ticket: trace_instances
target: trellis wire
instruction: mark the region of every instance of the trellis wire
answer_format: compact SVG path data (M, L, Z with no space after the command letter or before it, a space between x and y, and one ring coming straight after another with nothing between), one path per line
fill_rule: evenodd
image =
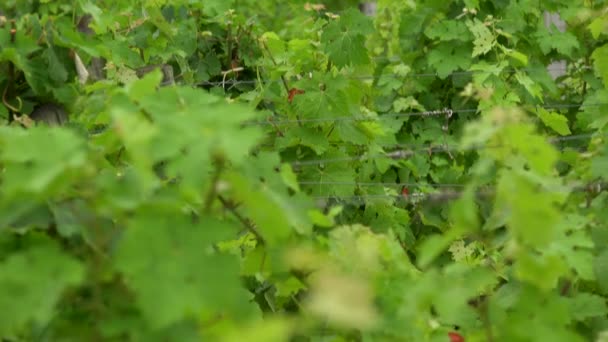
M195 84L198 86L222 86L251 85L259 83L266 84L279 83L283 81L279 80L269 80L248 79L244 80L236 80L214 81L205 81ZM439 77L437 73L410 73L403 75L393 73L391 74L385 74L377 76L373 75L349 76L346 78L361 80L367 80L384 77L407 78L418 78ZM497 73L493 71L476 70L453 72L447 75L445 78L457 76L462 76L474 74L480 74L489 73L494 74L515 73L519 70L515 69L505 69ZM567 71L569 67L557 67L553 68L549 67L545 70L552 71ZM578 69L583 70L591 69L591 66L584 66ZM529 69L523 68L524 71Z
M326 207L331 202L338 205L359 204L368 204L374 200L386 200L404 203L431 202L443 203L460 198L465 192L463 191L446 190L437 192L414 192L406 195L372 194L346 196L330 195L321 195L312 197L318 206ZM593 182L586 184L565 185L554 188L542 188L537 190L537 192L570 193L582 192L597 193L608 189L606 182ZM475 191L474 194L478 199L495 195L496 191L492 186L487 188Z
M426 147L412 146L415 148L409 149L403 149L389 152L385 154L361 155L363 156L348 157L332 158L309 160L292 162L291 165L295 167L330 164L335 163L368 160L383 158L398 159L406 159L413 156L418 152L434 153L441 152L471 151L503 147L503 145L475 146L472 146L468 148L460 148L456 146L430 146ZM553 137L548 139L550 143L565 141L582 140L590 138L595 135L591 133L590 133L559 137Z
M392 187L435 187L440 188L463 187L467 186L465 184L451 183L439 183L431 184L425 183L399 182L395 183L387 182L351 182L329 181L309 181L305 180L298 183L301 185L335 185L360 186L371 187L375 186Z
M278 126L295 124L308 123L333 122L356 121L372 121L392 118L407 117L432 116L449 115L449 116L454 113L474 113L480 110L475 108L455 109L444 108L420 112L396 113L383 114L376 117L339 116L339 117L316 118L310 119L291 119L274 121L270 120L264 121L254 121L246 122L245 125L267 125ZM538 106L534 108L553 109L566 108L589 107L607 105L608 103L595 103L589 104L580 103L576 104L557 104Z

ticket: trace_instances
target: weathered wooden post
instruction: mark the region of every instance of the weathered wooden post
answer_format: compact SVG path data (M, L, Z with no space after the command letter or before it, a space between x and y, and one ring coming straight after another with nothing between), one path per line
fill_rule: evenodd
M359 4L359 8L362 13L368 16L373 16L377 13L376 12L377 5L375 1L366 1L368 2L363 2Z
M555 25L560 32L564 32L566 29L566 23L561 18L558 13L553 13L546 11L544 13L544 21L547 28L551 29L552 25ZM566 67L567 65L565 60L558 61L554 61L548 66L548 70L553 79L563 76L566 72Z

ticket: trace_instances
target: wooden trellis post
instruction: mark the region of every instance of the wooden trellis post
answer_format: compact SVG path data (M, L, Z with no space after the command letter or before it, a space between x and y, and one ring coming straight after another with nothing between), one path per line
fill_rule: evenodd
M375 1L370 1L366 2L363 2L359 4L359 8L361 12L368 16L373 16L377 13L376 12L377 5Z
M566 29L566 24L557 13L551 13L545 10L544 15L545 26L550 29L552 25L555 25L560 32L564 32ZM554 79L563 75L567 72L565 70L567 65L565 60L558 61L554 61L548 66L549 72Z

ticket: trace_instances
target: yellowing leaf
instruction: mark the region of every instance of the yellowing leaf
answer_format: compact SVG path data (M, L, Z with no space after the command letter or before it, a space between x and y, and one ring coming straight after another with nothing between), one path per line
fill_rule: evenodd
M325 270L315 275L311 281L312 285L310 298L306 305L309 310L316 315L328 320L332 325L345 328L355 328L364 331L370 329L376 324L377 318L377 313L374 306L372 290L364 279L354 277Z
M604 34L608 32L608 16L604 15L604 16L599 17L592 21L587 27L590 31L591 32L594 39L599 39L597 38L601 35L599 34L605 33Z
M414 97L410 96L406 97L400 97L393 102L393 109L397 112L403 112L414 109L416 110L425 111L425 109Z
M474 37L474 47L472 57L474 57L488 53L496 43L495 37L485 24L477 19L474 19L474 21L468 21L466 24Z
M559 134L563 136L571 134L570 127L569 129L568 121L566 117L560 114L554 112L550 112L543 108L538 107L537 110L537 114L544 124L552 129Z
M518 71L515 75L516 80L534 97L538 98L542 103L543 99L543 95L541 86L533 81L529 76L523 73L519 72Z

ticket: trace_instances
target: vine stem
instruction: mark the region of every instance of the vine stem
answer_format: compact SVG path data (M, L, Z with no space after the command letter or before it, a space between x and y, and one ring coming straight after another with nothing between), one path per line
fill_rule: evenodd
M395 237L404 253L409 257L407 253L407 247L403 240L396 231L395 233Z
M258 242L263 245L266 243L263 237L249 220L240 214L225 198L218 194L218 198L224 207L226 209L232 213L237 219L246 229L248 231L253 234Z
M217 192L217 186L221 176L224 166L224 162L223 157L217 156L215 157L216 165L215 170L211 184L206 196L205 200L204 210L208 215L211 211L213 202L216 196Z
M16 98L19 103L19 107L21 108L17 108L11 105L6 98L6 97L9 87L8 83L3 92L2 99L3 104L9 109L14 112L17 113L19 113L22 106L22 102L20 98L18 97L16 97Z
M266 43L267 42L262 41L262 44L265 50L266 50L271 61L275 67L278 67L278 64L274 58L271 52ZM284 76L282 75L281 74L281 79L284 87L287 93L289 94L290 88Z
M489 299L490 298L486 297L481 304L479 309L481 318L484 328L487 342L493 342L494 340L491 322L490 321L488 303Z
M274 58L272 54L265 41L261 41L262 44L265 50L266 50L271 61L275 67L278 67L278 64ZM285 89L287 94L289 95L291 89L288 83L283 74L281 74L280 78L281 76L282 83ZM299 126L302 126L302 123L300 121L299 116L296 116L297 120Z
M7 108L15 113L20 113L21 111L22 106L22 102L18 95L16 98L19 103L19 108L13 106L9 103L7 99L7 95L9 92L10 88L13 84L15 77L15 71L14 66L12 62L8 62L8 72L7 83L3 91L2 96L2 101L3 103Z

